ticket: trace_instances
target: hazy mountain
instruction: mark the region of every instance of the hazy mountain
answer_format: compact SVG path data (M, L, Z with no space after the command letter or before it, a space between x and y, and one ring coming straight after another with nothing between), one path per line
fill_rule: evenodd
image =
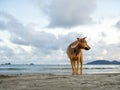
M120 64L120 62L116 60L112 61L106 60L96 60L94 61L86 63L89 64L113 64L117 65Z

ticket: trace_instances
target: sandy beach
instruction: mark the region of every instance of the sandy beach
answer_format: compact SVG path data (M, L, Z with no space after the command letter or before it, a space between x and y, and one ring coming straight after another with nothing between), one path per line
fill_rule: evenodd
M120 74L90 74L86 75L88 74L74 76L70 75L60 75L44 74L35 74L33 75L10 75L12 76L6 75L0 75L0 90L120 90Z

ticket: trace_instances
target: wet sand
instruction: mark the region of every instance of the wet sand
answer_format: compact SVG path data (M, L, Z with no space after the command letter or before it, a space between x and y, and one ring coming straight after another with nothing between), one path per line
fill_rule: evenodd
M120 75L119 73L117 74L87 74L74 76L70 75L58 75L46 74L42 74L26 75L10 75L0 75L0 90L120 90Z

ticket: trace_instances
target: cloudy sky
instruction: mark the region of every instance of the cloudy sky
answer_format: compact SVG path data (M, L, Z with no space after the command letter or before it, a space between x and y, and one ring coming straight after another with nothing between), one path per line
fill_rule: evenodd
M0 63L8 63L6 62L25 64L25 63L46 64L69 64L69 62L68 58L66 54L66 49L68 45L72 42L76 40L77 37L82 37L87 36L87 41L90 46L91 46L91 50L87 51L84 50L84 63L85 63L98 59L116 60L120 61L120 5L120 0L0 0Z

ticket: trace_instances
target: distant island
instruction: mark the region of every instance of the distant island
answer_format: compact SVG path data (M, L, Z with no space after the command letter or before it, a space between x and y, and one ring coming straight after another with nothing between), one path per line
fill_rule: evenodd
M11 65L11 63L6 63L4 64L0 64L3 65Z
M112 61L106 60L96 60L94 61L86 63L89 65L93 64L92 65L100 64L98 65L107 65L105 64L112 65L110 64L116 65L120 65L120 62L116 60Z
M3 63L5 64L0 64L1 65L36 65L34 63L26 64L17 64L7 63Z

